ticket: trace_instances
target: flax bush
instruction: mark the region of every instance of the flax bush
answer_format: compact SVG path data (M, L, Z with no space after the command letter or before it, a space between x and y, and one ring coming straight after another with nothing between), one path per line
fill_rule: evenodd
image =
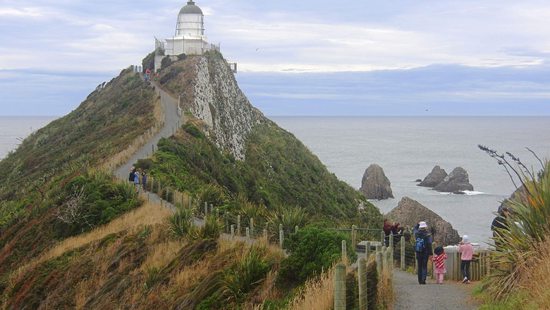
M536 173L526 167L519 159L510 153L500 154L493 150L483 147L479 147L493 157L509 172L511 178L518 186L517 194L505 202L506 206L512 210L511 215L506 218L507 229L498 230L494 241L499 244L493 256L493 272L484 284L484 288L496 300L506 300L510 294L518 291L519 285L524 277L529 274L534 265L539 252L545 241L549 239L550 227L550 164L548 160L544 163L539 159L542 168L540 172Z

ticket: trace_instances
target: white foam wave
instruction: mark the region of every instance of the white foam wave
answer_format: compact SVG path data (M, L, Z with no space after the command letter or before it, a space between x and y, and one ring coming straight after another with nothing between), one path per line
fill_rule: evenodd
M477 195L481 195L485 194L484 192L476 191L463 191L463 193L469 196Z

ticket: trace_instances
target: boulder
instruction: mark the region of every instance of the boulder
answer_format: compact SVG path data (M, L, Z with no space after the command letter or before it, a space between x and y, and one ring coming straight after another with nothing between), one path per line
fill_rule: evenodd
M436 165L428 175L422 180L418 186L429 187L434 187L442 182L447 176L447 174L445 170Z
M457 167L440 183L433 188L436 190L442 192L451 192L451 193L468 190L469 191L473 191L473 186L469 183L469 179L468 174L465 169L461 167Z
M418 202L405 196L398 204L398 206L391 210L385 217L392 221L400 223L401 227L413 227L420 221L425 221L428 225L429 229L434 228L435 233L433 234L434 240L438 245L444 245L442 246L457 244L461 239L457 231L453 228L451 224L429 209Z
M363 176L362 181L362 185L360 191L369 199L376 199L380 200L394 197L391 188L391 184L389 180L385 175L383 169L379 166L375 164L371 164L366 170Z

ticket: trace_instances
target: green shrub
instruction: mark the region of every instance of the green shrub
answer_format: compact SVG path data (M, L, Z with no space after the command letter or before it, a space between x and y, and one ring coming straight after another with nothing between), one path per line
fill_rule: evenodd
M178 208L175 214L171 216L169 220L170 224L170 231L172 235L178 238L182 238L186 236L191 230L193 226L193 216L191 210L184 208Z
M235 301L239 303L243 301L246 294L259 285L265 278L271 267L272 263L268 262L264 257L266 249L262 247L252 246L246 256L223 274L223 293L228 296L229 300Z
M58 238L64 238L90 230L97 226L105 224L122 214L140 205L140 202L135 191L131 185L126 183L115 183L110 175L103 172L89 172L75 178L64 187L63 196L60 200L62 203L59 207L56 216L55 230Z
M351 243L349 237L339 232L308 226L291 235L285 241L285 247L291 254L281 262L281 280L293 283L301 283L313 275L320 274L323 269L326 270L341 258L341 246L342 240L346 240L348 248ZM350 255L354 255L353 251L349 251Z

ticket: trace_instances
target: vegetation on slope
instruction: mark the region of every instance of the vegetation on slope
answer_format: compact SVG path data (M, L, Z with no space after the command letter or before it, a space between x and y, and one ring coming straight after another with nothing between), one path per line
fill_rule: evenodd
M27 261L40 255L59 240L90 230L109 221L140 204L133 189L126 185L117 184L111 175L100 172L94 172L94 168L102 165L112 157L121 153L156 122L155 112L157 97L154 91L130 70L124 70L121 75L92 93L77 109L34 133L22 142L17 150L9 154L0 164L4 177L0 178L0 295L5 286L9 274Z
M139 136L148 130L155 122L154 112L156 99L154 91L143 82L139 76L128 69L123 71L120 76L93 92L77 109L65 116L54 121L31 135L13 152L0 162L0 170L4 172L0 182L0 201L4 201L0 207L0 229L20 214L24 208L33 208L45 203L46 196L53 180L63 175L67 176L67 171L76 171L86 167L95 167L128 147Z
M498 246L492 258L491 274L487 280L483 283L482 290L490 300L486 308L512 309L518 306L545 309L550 307L550 284L548 280L550 273L550 264L547 258L550 240L549 236L550 228L550 162L540 162L542 170L537 173L531 171L519 159L508 153L506 155L498 153L485 147L480 148L498 160L500 164L505 165L507 169L521 186L519 193L505 203L513 211L506 219L506 225L509 229L500 229L495 239Z
M345 223L354 223L378 227L381 222L380 214L370 203L366 202L362 195L327 171L321 162L300 142L289 133L271 123L258 125L249 136L245 161L236 161L230 154L220 152L199 128L201 123L190 122L183 127L184 131L169 139L162 139L159 144L159 150L154 156L151 173L165 184L180 190L192 193L203 201L236 212L249 202L257 209L276 210L282 207L298 207L305 210L310 221L321 221L334 220ZM357 206L361 203L365 206L365 210L359 212Z

